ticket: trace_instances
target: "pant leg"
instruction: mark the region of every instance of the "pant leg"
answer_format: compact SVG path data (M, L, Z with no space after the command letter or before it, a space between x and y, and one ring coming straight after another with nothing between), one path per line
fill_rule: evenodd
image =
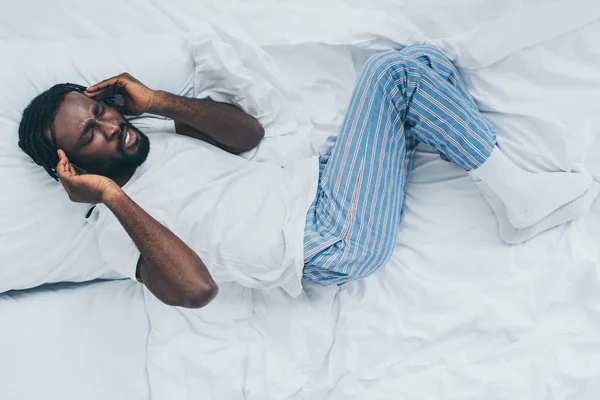
M485 161L495 146L496 142L496 131L494 126L482 116L459 73L445 55L436 47L429 45L407 46L402 52L410 64L416 63L421 66L413 69L409 74L416 74L418 78L416 93L412 92L414 97L410 102L410 107L406 117L405 124L412 134L416 136L418 141L437 149L443 159L459 165L468 170L475 169Z
M449 160L469 170L478 166L490 155L495 143L494 128L483 119L455 69L440 51L430 46L412 46L403 50L380 53L368 61L358 81L339 135L330 153L322 157L318 193L307 215L304 243L305 279L323 283L340 284L369 275L387 262L393 251L402 214L406 186L417 141L421 141L437 149Z

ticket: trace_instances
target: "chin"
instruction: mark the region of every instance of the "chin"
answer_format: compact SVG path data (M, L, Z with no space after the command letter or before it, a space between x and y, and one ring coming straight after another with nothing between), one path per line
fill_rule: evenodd
M131 173L145 162L150 152L150 141L148 137L132 125L127 123L128 126L138 134L139 140L133 153L127 153L120 145L117 149L117 154L115 154L115 158L109 159L97 165L86 168L86 172L105 176L114 179L126 174Z
M144 136L142 140L141 139L135 153L122 155L118 161L114 161L106 164L97 170L98 172L89 171L90 173L94 173L108 177L112 179L115 179L125 174L131 173L145 162L150 151L150 143L148 138Z

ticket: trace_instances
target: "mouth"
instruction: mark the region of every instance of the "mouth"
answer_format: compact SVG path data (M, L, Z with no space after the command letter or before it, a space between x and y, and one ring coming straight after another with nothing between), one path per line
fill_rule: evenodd
M129 128L130 127L125 127L124 130L123 134L121 136L121 145L124 150L125 150L132 147L136 145L139 139L137 133Z

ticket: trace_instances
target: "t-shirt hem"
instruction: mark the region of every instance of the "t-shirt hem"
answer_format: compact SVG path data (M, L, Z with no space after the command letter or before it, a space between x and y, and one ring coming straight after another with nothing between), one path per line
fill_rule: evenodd
M294 238L294 266L295 272L291 278L286 283L281 286L284 291L293 297L299 296L303 291L302 281L304 266L304 234L307 214L316 196L319 180L319 156L313 156L305 162L312 162L314 167L312 168L311 182L307 197L307 201L305 205L302 209L303 213L298 218L299 220L293 224L292 238Z

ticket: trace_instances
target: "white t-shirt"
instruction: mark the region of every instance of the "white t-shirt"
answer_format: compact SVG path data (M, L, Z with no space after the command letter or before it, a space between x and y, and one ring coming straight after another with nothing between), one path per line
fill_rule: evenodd
M138 168L123 190L143 209L168 228L199 254L216 282L236 282L251 288L268 288L280 286L292 296L300 295L303 266L303 239L306 214L315 196L318 183L318 157L313 157L283 168L274 164L251 162L196 139L175 135L173 121L162 122L162 132L146 132L150 138L151 150L145 163ZM98 204L87 220L95 226L102 256L110 266L123 275L134 279L140 252L113 213L102 204Z

